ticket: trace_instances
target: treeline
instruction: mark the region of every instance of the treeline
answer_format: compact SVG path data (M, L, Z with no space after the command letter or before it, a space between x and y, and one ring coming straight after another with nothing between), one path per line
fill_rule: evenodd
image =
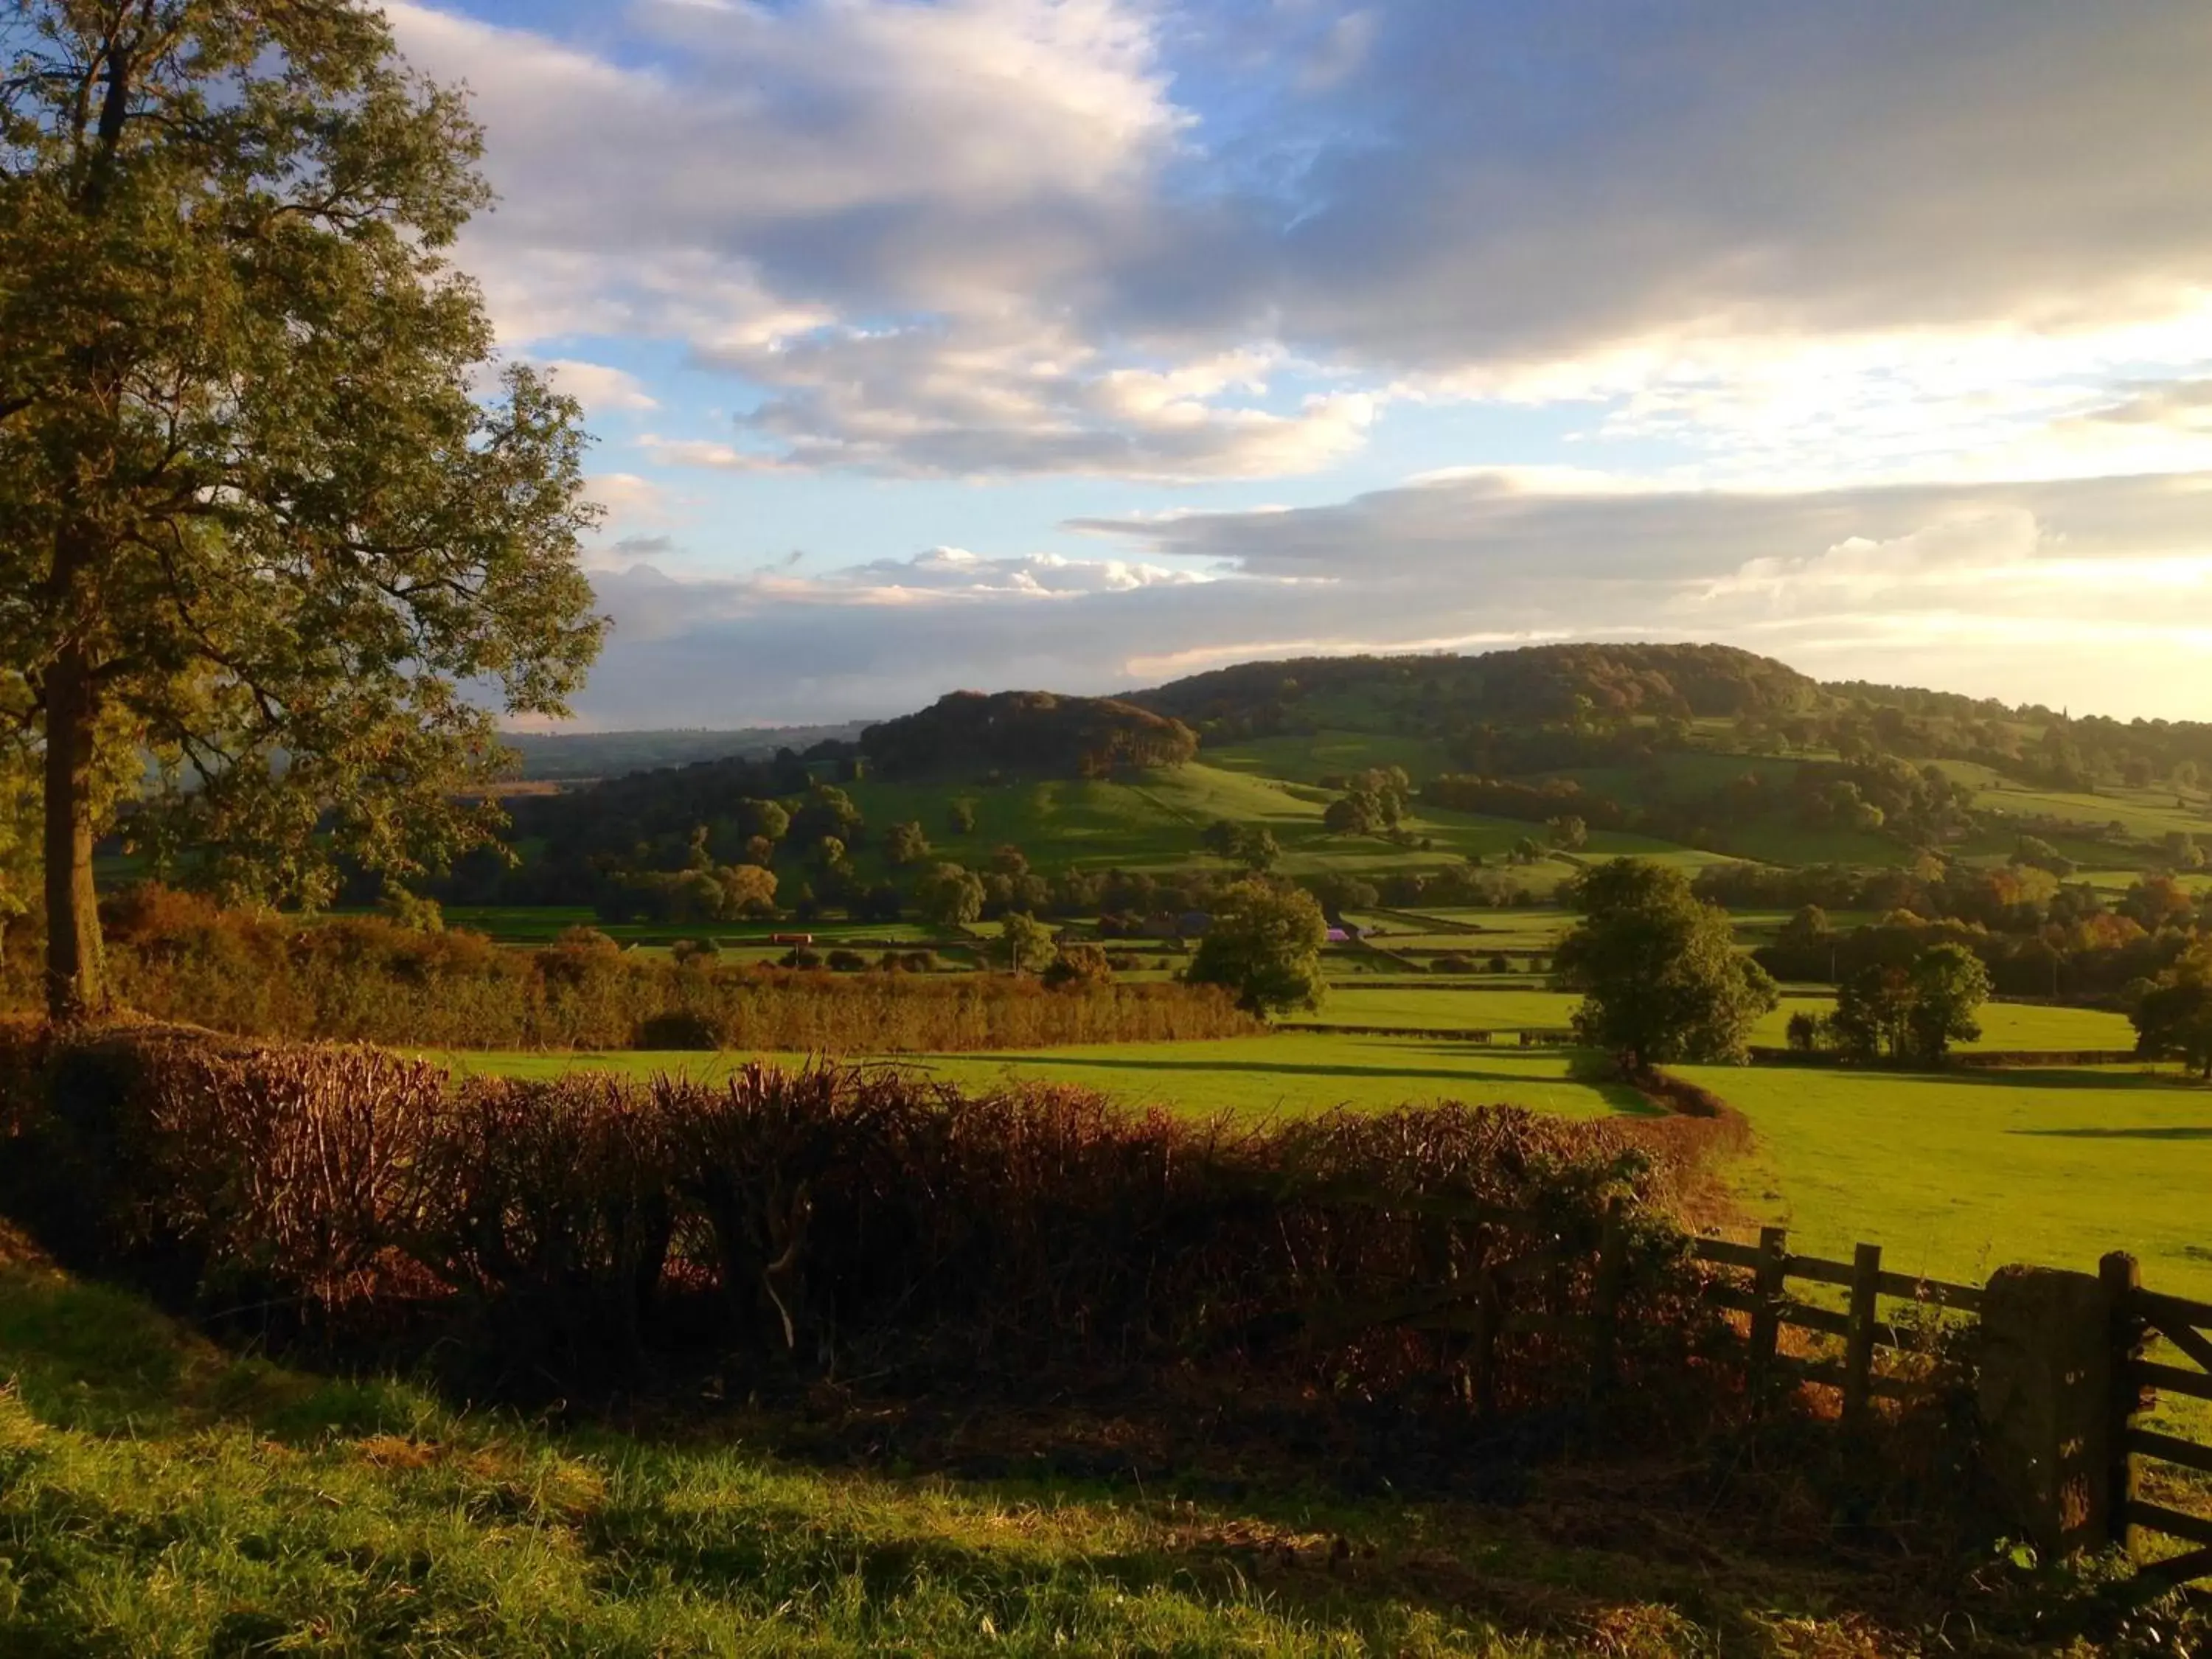
M2064 789L2094 789L2104 784L2146 788L2168 785L2179 790L2201 791L2212 783L2212 722L2080 716L2035 704L2011 705L1938 692L1863 682L1845 682L1827 687L1856 709L1875 738L1895 752L1972 760L2030 781Z
M341 917L307 924L269 912L226 911L191 896L142 887L112 899L103 908L119 996L139 1013L252 1036L359 1040L425 1048L588 1049L678 1048L848 1054L966 1050L1223 1037L1260 1029L1218 989L1174 983L1117 984L1079 976L1059 985L994 974L918 975L890 969L843 974L723 964L702 953L680 961L623 951L605 935L577 929L538 951L508 949L467 931L418 932L379 918ZM28 1008L36 992L23 975L12 983L18 1007Z
M1571 816L1590 829L1633 831L1701 848L1728 851L1732 836L1757 825L1785 823L1814 830L1835 827L1885 833L1911 846L1935 846L1970 831L1972 792L1933 767L1917 768L1904 761L1881 758L1858 763L1803 762L1779 774L1749 767L1737 777L1705 791L1684 791L1657 767L1638 777L1639 800L1632 804L1589 790L1571 777L1526 781L1498 776L1448 774L1431 779L1420 791L1424 801L1449 810L1545 823Z
M300 1047L264 1049L144 1030L56 1040L0 1036L0 1200L69 1255L137 1270L264 1338L370 1346L466 1368L471 1384L495 1390L593 1388L653 1362L787 1376L798 1370L972 1384L992 1374L1032 1387L1042 1369L1157 1364L1288 1384L1288 1399L1474 1402L1505 1412L1577 1400L1589 1386L1588 1343L1570 1328L1592 1312L1598 1239L1611 1200L1636 1200L1619 1262L1620 1428L1672 1407L1710 1413L1720 1396L1686 1362L1724 1335L1673 1229L1654 1214L1669 1177L1634 1127L1460 1107L1284 1121L1252 1132L1115 1109L1086 1092L1033 1086L969 1097L884 1070L748 1068L723 1084L627 1084L584 1073L552 1083L466 1080L373 1051ZM1536 1243L1566 1253L1560 1267L1512 1291L1516 1312L1547 1316L1507 1325L1473 1378L1463 1337L1311 1320L1316 1310L1382 1307L1447 1282L1473 1283ZM1529 1227L1435 1219L1446 1200L1530 1215Z
M1188 763L1198 753L1198 736L1182 722L1127 702L1032 691L991 694L963 691L948 694L927 709L868 727L860 736L859 749L871 768L884 776L901 778L951 776L979 782L992 769L1064 777L1093 778L1127 768L1160 768Z
M1668 715L1680 720L1815 707L1823 700L1814 682L1778 661L1732 647L1695 644L1562 644L1470 655L1312 658L1244 664L1178 680L1131 698L1146 707L1197 722L1204 732L1233 737L1298 730L1328 713L1328 705L1356 702L1388 712L1396 729L1443 737L1477 721L1534 726Z

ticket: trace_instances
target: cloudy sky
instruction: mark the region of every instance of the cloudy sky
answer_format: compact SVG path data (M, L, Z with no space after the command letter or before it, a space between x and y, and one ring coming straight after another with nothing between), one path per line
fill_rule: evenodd
M447 0L388 8L403 50L423 72L471 88L501 205L463 243L510 354L546 364L588 410L607 524L590 556L616 634L579 711L589 726L737 725L897 713L956 686L1116 690L1260 654L1456 648L1569 637L1728 640L1827 677L1869 677L2126 714L2212 717L2212 7L2193 0Z

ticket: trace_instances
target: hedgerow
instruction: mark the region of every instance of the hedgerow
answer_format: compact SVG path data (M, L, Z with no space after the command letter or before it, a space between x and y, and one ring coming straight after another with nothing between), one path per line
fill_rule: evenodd
M763 1051L894 1053L1218 1038L1261 1029L1218 989L1171 983L1116 984L1092 980L1048 986L1032 979L980 973L938 975L887 969L839 973L726 964L701 952L678 961L623 951L605 936L580 929L535 951L507 948L465 931L418 932L371 916L305 921L264 911L225 910L194 896L146 885L127 890L104 907L113 978L123 1002L144 1016L262 1038L325 1038L431 1048L730 1048ZM37 991L27 974L11 984L21 1007Z
M212 1317L271 1338L440 1356L500 1388L592 1387L653 1366L711 1362L724 1371L952 1377L1135 1365L1263 1376L1364 1400L1438 1390L1508 1410L1579 1396L1592 1382L1586 1341L1555 1322L1592 1312L1597 1239L1612 1200L1634 1203L1620 1362L1627 1379L1681 1376L1717 1330L1674 1229L1655 1217L1666 1170L1626 1127L1464 1106L1324 1117L1249 1131L1121 1109L1085 1091L1026 1085L971 1097L884 1068L749 1066L721 1085L577 1074L553 1082L448 1079L434 1068L361 1047L255 1044L157 1028L4 1043L9 1095L0 1200L79 1255L143 1273ZM1465 1321L1476 1303L1514 1310L1485 1366ZM1557 1264L1532 1274L1511 1265L1550 1249Z

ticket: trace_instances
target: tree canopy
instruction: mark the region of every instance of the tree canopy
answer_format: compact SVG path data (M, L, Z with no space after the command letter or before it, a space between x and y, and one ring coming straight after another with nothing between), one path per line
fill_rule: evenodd
M150 754L161 785L132 828L159 860L190 848L194 873L234 893L316 902L330 896L335 852L403 875L440 863L486 834L495 814L458 793L501 770L497 714L561 714L600 639L576 544L595 515L581 494L580 410L523 367L493 373L493 335L476 288L445 258L456 231L488 196L476 169L480 140L458 94L423 83L398 60L381 12L356 0L19 1L0 21L0 712L41 750L49 1005L58 1017L95 1012L105 1003L91 851Z
M1830 1024L1843 1052L1864 1060L1884 1056L1901 1063L1931 1065L1942 1060L1954 1042L1975 1040L1981 1033L1975 1014L1990 994L1990 980L1984 964L1963 945L1947 941L1920 950L1909 963L1872 963L1847 976L1838 988L1837 1007Z
M1222 892L1186 975L1192 982L1220 985L1234 992L1240 1006L1255 1014L1271 1015L1295 1007L1316 1007L1326 991L1320 956L1327 938L1327 925L1318 902L1304 890L1255 878L1234 883Z
M1735 951L1727 912L1697 899L1681 872L1646 860L1624 858L1589 867L1574 878L1565 890L1583 917L1562 942L1554 961L1555 984L1584 994L1573 1021L1582 1040L1619 1054L1632 1071L1679 1061L1739 1061L1745 1057L1750 1029L1779 1000L1773 981L1765 970Z
M2212 1079L2212 943L2200 943L2175 961L2154 983L2140 990L2131 1018L2138 1034L2138 1052L2151 1058L2174 1058Z

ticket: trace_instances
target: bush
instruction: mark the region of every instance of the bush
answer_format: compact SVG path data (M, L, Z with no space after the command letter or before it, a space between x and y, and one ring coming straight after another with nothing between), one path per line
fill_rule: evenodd
M830 951L827 957L827 966L831 971L842 973L854 973L865 971L868 965L865 958L857 951L842 948Z
M1431 972L1462 975L1475 973L1478 966L1473 957L1462 953L1453 952L1438 956L1431 963Z
M1490 1269L1556 1238L1569 1252L1559 1271L1514 1285L1516 1310L1586 1316L1598 1228L1613 1195L1660 1196L1664 1171L1620 1124L1569 1122L1498 1108L1342 1114L1246 1133L1119 1109L1085 1091L1027 1086L969 1097L887 1069L748 1067L718 1085L664 1077L646 1086L580 1073L544 1083L476 1079L456 1089L436 1070L358 1048L244 1048L205 1039L129 1035L72 1042L15 1064L9 1168L56 1141L56 1124L128 1123L149 1133L76 1142L108 1203L90 1235L110 1257L159 1246L200 1299L309 1306L317 1336L469 1358L512 1387L565 1387L649 1352L706 1364L1029 1378L1042 1364L1201 1366L1363 1399L1466 1389L1464 1345L1449 1335L1386 1324L1316 1322L1315 1309L1378 1307L1448 1282L1485 1283ZM1632 1293L1621 1322L1628 1379L1671 1368L1720 1328L1698 1306L1679 1237L1647 1213L1631 1234ZM1483 1385L1504 1409L1577 1399L1587 1378L1582 1344L1515 1326Z

